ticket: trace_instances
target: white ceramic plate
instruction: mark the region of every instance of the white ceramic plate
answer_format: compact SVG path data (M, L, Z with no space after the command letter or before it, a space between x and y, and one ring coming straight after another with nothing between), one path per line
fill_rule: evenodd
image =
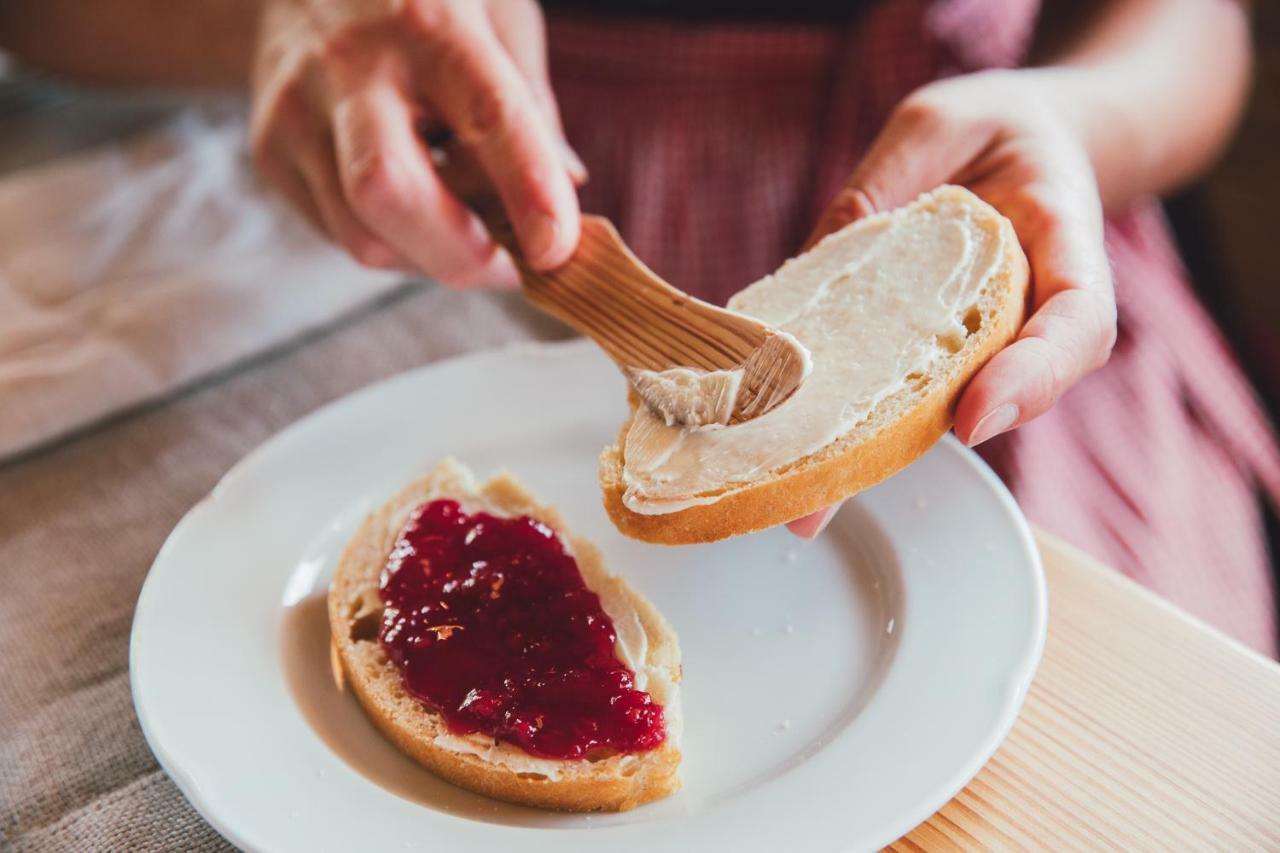
M948 439L907 470L849 502L819 540L802 543L779 529L714 545L674 548L636 543L617 534L601 508L595 462L625 413L623 384L614 368L586 344L489 351L414 371L356 393L295 424L249 455L176 527L156 559L137 605L131 644L131 676L138 717L158 760L202 815L232 842L252 850L517 850L522 851L869 850L903 835L953 796L993 753L1013 722L1041 653L1046 623L1045 587L1028 526L1005 489L974 455ZM684 658L684 790L669 799L618 815L560 815L497 803L440 782L390 747L330 678L323 594L339 552L362 516L448 453L484 476L505 465L603 549L611 566L656 603L680 633Z

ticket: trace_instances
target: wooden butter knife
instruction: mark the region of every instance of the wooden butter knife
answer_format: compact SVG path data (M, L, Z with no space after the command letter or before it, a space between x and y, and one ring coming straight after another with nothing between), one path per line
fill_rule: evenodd
M809 352L792 337L753 318L714 306L676 289L647 268L628 248L611 222L599 216L583 215L579 245L568 263L550 272L539 272L525 262L506 211L486 175L463 147L447 139L432 143L432 159L444 183L476 213L497 242L508 250L521 277L525 294L533 304L594 340L622 369L644 401L670 423L693 427L738 424L764 414L790 397L809 372ZM721 401L699 399L699 395L727 393L735 396ZM706 376L727 381L698 382Z

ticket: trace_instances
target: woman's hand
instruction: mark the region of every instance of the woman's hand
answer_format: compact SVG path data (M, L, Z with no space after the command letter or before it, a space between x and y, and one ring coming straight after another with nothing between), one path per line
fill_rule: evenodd
M546 70L543 22L538 4L529 0L265 0L253 74L252 147L259 168L303 214L367 266L416 269L448 284L463 286L515 281L509 257L492 241L476 217L443 187L420 135L427 124L447 128L472 151L496 187L512 219L523 252L534 267L551 268L567 260L578 240L579 212L574 188L586 175L565 142Z
M992 358L961 393L953 430L967 445L974 446L1041 415L1080 378L1107 362L1116 334L1116 309L1109 266L1103 243L1102 208L1094 175L1080 136L1067 116L1053 106L1052 71L988 71L928 85L904 100L822 219L813 240L871 213L890 210L945 182L965 185L1011 219L1031 266L1033 312L1016 341ZM789 530L806 538L818 534L835 511L833 507L790 523Z

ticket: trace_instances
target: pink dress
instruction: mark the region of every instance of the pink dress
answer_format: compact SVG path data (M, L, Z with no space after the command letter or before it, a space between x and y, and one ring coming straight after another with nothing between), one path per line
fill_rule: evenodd
M794 253L898 101L931 79L981 68L1016 65L1023 57L1039 9L1036 0L893 0L873 5L851 25L703 24L550 15L550 67L569 138L592 172L583 194L584 209L611 217L637 253L659 273L693 293L720 302ZM1260 498L1280 498L1280 455L1270 426L1217 330L1191 293L1158 205L1152 201L1108 222L1107 243L1115 274L1120 312L1119 340L1110 363L1065 395L1048 415L980 449L1034 521L1265 655L1276 655L1276 611Z

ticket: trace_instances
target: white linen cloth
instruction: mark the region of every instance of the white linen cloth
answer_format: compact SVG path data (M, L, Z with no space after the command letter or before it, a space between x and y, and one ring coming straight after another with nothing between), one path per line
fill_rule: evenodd
M363 269L325 241L256 178L247 159L243 110L214 106L187 110L160 128L121 143L0 178L0 460L160 395L332 320L403 281L403 274Z

